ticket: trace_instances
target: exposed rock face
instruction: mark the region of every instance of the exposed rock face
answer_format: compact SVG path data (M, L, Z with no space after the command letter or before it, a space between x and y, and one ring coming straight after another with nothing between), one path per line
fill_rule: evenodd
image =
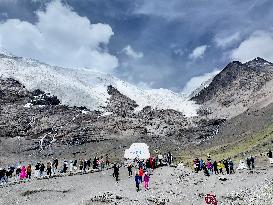
M128 146L132 143L138 141L143 141L163 150L176 150L182 146L192 143L196 143L196 138L200 141L205 140L210 136L214 135L218 125L187 118L180 112L173 110L158 110L147 107L138 113L134 110L138 106L133 100L122 94L112 86L107 87L110 97L105 111L110 112L110 116L98 111L91 111L83 107L71 107L61 104L57 97L44 92L40 90L29 91L19 82L10 78L6 79L0 78L0 90L1 96L0 103L1 107L0 124L0 138L5 146L0 148L0 152L9 153L24 153L29 154L38 153L39 150L44 149L45 154L60 152L72 152L78 153L81 146L75 146L91 143L96 143L101 142L101 146L96 148L111 150L113 152L119 152L123 150L123 146ZM68 147L73 150L66 149L62 151L61 147ZM197 128L201 124L204 129ZM123 145L119 144L122 140ZM46 150L51 150L50 153Z
M15 80L10 78L6 79L1 79L0 77L0 85L1 83L0 92L0 100L1 104L10 103L20 102L26 98L30 97L31 95L24 87L24 86L19 83L19 82Z
M270 86L273 81L273 63L268 62L261 58L257 58L253 60L243 64L243 63L236 61L229 64L217 75L213 79L209 86L200 91L196 96L191 99L195 101L199 104L203 104L203 107L211 109L214 113L213 117L217 116L219 117L230 118L235 116L245 111L249 108L253 106L258 103L263 103L267 102L266 105L272 102L271 96L273 90Z
M36 105L59 105L60 103L59 99L55 96L52 96L38 89L33 91L33 96L31 102L31 104Z
M128 116L132 116L135 108L138 106L135 101L132 100L126 96L122 94L115 88L111 85L109 85L107 90L109 95L111 95L108 105L107 104L106 110L115 114L119 116L125 117Z

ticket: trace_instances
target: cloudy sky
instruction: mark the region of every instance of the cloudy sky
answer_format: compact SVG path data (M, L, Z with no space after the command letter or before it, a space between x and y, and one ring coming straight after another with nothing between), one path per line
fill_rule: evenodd
M110 73L122 79L143 87L160 88L167 88L177 91L187 91L192 89L202 81L210 77L232 60L247 61L259 56L273 62L273 0L223 0L219 1L203 0L71 0L56 1L46 0L0 0L0 46L16 55L34 58L50 64L68 67L84 67Z

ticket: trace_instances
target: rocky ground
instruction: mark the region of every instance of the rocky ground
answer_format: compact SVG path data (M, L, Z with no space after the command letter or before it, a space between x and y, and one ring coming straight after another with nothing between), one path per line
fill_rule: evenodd
M112 170L109 170L82 175L66 176L40 180L35 179L24 183L19 183L0 188L0 204L13 204L44 205L49 204L64 205L71 204L75 205L108 204L169 204L198 205L205 204L205 195L209 193L215 194L219 204L226 205L247 205L251 204L256 205L268 205L273 203L273 191L272 187L273 183L273 168L268 166L258 167L253 171L242 171L235 174L220 176L227 181L219 181L219 176L213 175L209 177L205 177L203 173L194 173L189 169L180 165L177 167L164 167L156 169L151 176L150 190L145 191L143 186L140 192L136 192L134 179L127 177L127 168L121 168L120 182L116 182L112 175Z

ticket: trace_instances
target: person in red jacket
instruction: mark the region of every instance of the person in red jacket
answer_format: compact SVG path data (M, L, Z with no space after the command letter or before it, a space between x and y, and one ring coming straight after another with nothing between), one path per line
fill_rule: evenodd
M140 167L139 172L139 176L141 184L143 181L143 176L144 172L142 167Z

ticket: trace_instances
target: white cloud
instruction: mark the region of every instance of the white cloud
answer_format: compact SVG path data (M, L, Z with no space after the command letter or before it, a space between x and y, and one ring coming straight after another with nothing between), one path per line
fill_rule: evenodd
M53 1L52 3L48 4L46 10L37 12L38 21L34 24L16 19L10 19L0 24L0 46L5 48L15 55L34 58L44 62L59 66L70 67L85 67L95 69L106 72L111 72L114 68L118 66L118 62L117 58L109 53L105 48L114 33L109 25L100 23L92 24L86 17L82 17L63 4L59 1Z
M210 83L214 76L218 74L221 71L219 70L214 70L214 71L207 73L204 74L199 76L192 77L186 84L182 91L182 93L188 94L189 95L194 91L199 88L205 87Z
M201 45L203 46L196 47L189 56L189 58L194 59L202 58L203 57L206 50L208 46L206 45Z
M139 59L143 57L144 56L142 52L138 52L134 50L131 46L132 45L127 45L126 47L122 49L122 53L123 52L128 56L134 59Z
M238 48L234 49L231 53L231 59L236 60L238 60L242 62L246 62L253 59L257 57L261 57L267 60L272 61L273 61L273 34L268 32L262 31L255 31L249 38L245 40L240 44Z
M238 32L235 33L229 36L216 36L214 40L215 40L215 42L218 47L225 48L231 45L236 42L240 39L240 33Z

